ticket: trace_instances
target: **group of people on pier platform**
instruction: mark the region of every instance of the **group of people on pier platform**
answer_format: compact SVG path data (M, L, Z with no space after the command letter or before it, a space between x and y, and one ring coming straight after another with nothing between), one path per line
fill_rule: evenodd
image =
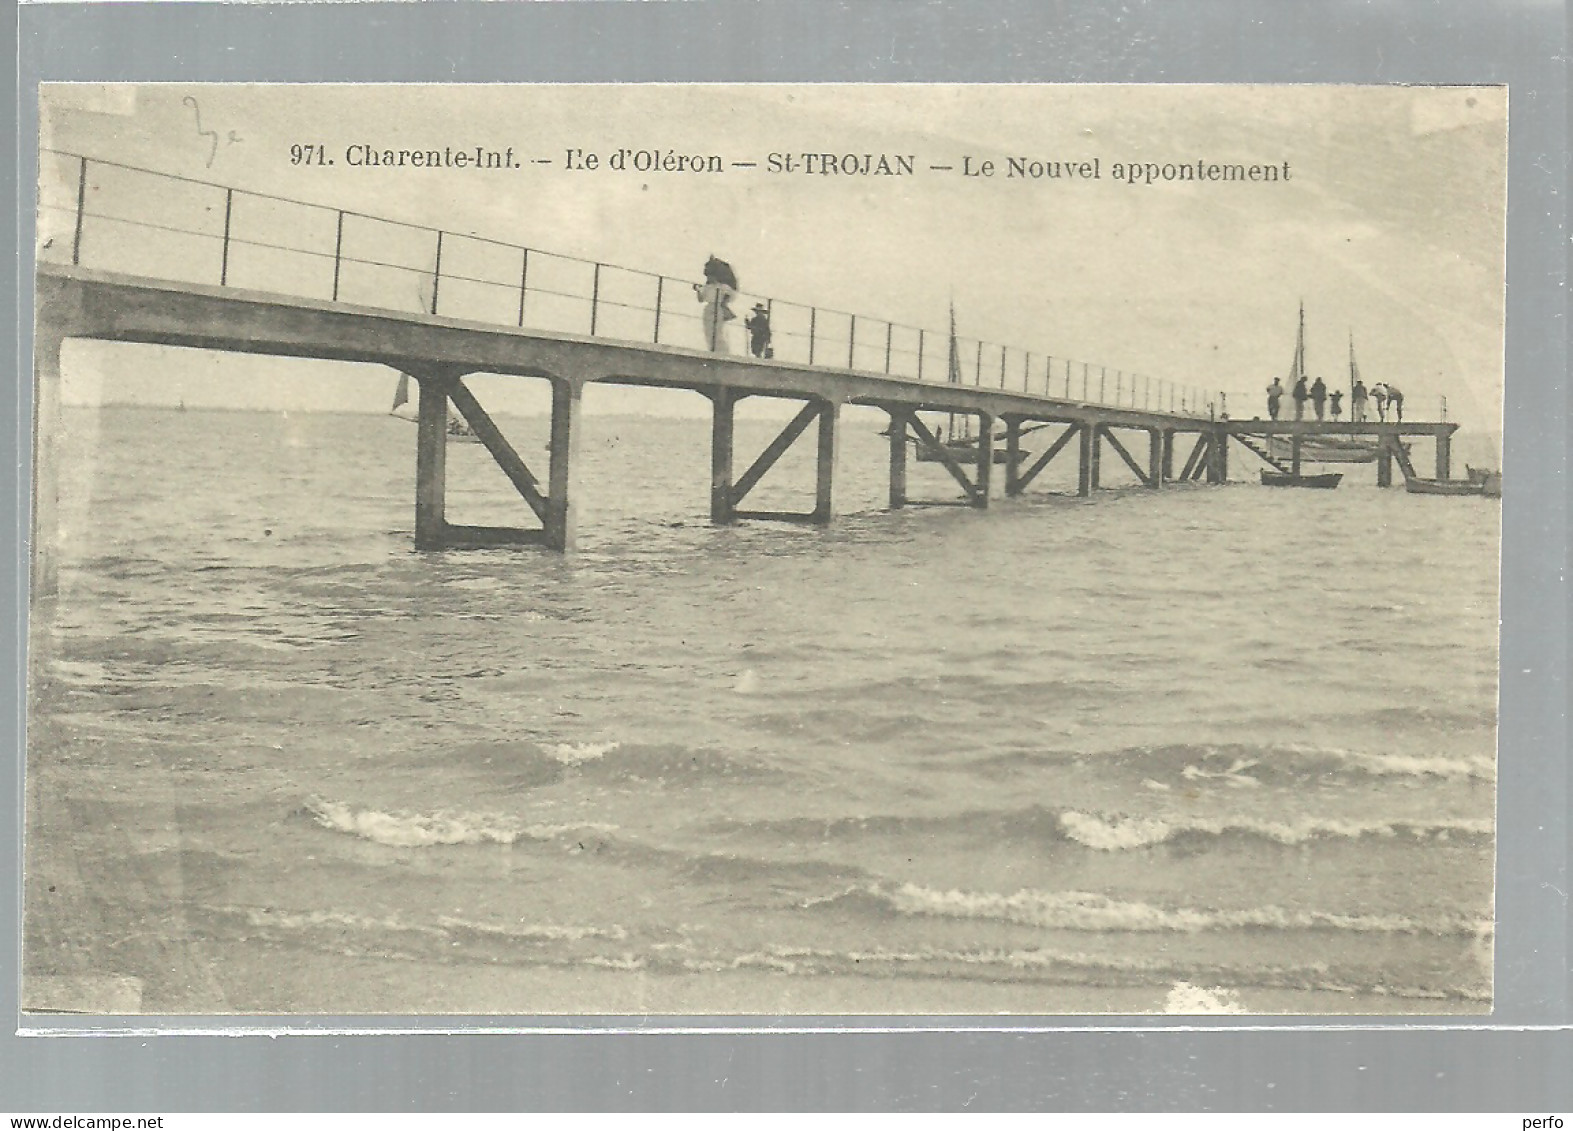
M1358 377L1350 390L1350 420L1357 423L1369 421L1368 405L1374 402L1379 422L1386 422L1390 410L1397 422L1402 422L1404 397L1401 389L1389 383L1377 383L1368 389ZM1302 376L1295 383L1289 395L1294 407L1294 420L1305 420L1305 407L1308 400L1312 406L1316 421L1324 420L1329 412L1333 422L1338 422L1342 414L1343 390L1329 391L1320 376L1310 383ZM1285 388L1281 380L1276 377L1266 390L1269 415L1272 420L1279 419Z
M715 353L731 354L727 323L737 319L731 305L738 292L738 282L735 270L726 262L711 255L704 266L704 284L694 284L696 299L705 306L701 320L705 337L706 348ZM758 358L773 358L769 309L764 303L756 303L744 324L748 337L749 353Z

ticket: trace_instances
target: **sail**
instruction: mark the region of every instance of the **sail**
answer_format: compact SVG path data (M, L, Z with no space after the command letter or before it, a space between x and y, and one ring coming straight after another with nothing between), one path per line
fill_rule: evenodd
M1305 355L1305 318L1304 305L1302 301L1299 311L1299 320L1295 352L1287 384L1291 391L1299 379L1306 376Z
M393 403L389 410L390 414L397 414L398 409L409 402L409 383L410 379L408 374L401 372L396 387Z

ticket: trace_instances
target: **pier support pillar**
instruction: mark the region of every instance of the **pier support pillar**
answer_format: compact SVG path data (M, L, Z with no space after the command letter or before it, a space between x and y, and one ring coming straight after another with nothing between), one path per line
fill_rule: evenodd
M1007 497L1014 497L1020 494L1023 489L1019 481L1020 464L1022 459L1021 446L1021 419L1009 416L1006 420L1006 449L1007 455L1005 485L1005 493Z
M902 509L907 503L907 424L905 415L892 412L890 416L889 433L889 458L890 462L889 509Z
M576 534L576 492L582 392L581 383L553 378L551 437L548 494L544 524L544 539L546 548L563 552L573 550Z
M816 474L816 501L811 520L816 524L829 525L833 515L833 492L839 440L839 402L827 401L820 408L818 423Z
M1099 486L1099 465L1101 453L1101 425L1095 422L1089 421L1081 424L1080 445L1080 460L1078 486L1078 496L1083 497L1090 497Z
M1450 436L1439 433L1436 437L1436 479L1445 480L1451 478L1450 449Z
M1393 478L1392 473L1393 461L1392 454L1387 437L1384 435L1380 442L1377 457L1377 485L1384 488L1391 487ZM1296 473L1298 473L1298 460L1296 460ZM1298 456L1298 444L1295 452Z
M1301 477L1302 449L1302 438L1297 432L1291 439L1291 474L1296 478Z
M735 523L736 517L733 496L734 410L737 397L733 390L723 387L715 390L711 395L713 405L712 426L712 445L711 520L714 524L727 525Z
M59 511L59 471L58 440L60 429L62 335L46 325L41 308L35 336L34 353L31 549L30 602L58 595Z
M1174 482L1174 451L1175 431L1167 429L1163 429L1162 434L1161 480L1165 482Z
M984 510L988 507L991 490L994 451L993 442L993 431L995 419L992 414L979 412L978 417L979 428L976 485L972 501L974 506Z
M1221 485L1228 483L1228 432L1220 428L1213 431L1209 448L1208 479L1210 483Z
M1164 455L1165 455L1164 432L1159 429L1149 429L1148 481L1147 486L1154 489L1161 489L1164 484L1166 471Z
M419 378L415 536L415 547L420 550L442 549L445 544L445 466L449 396L447 379L433 375Z

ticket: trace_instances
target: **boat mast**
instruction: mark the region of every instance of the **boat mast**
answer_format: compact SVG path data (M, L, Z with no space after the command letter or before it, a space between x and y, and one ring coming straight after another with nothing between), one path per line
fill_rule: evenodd
M953 299L949 307L949 348L947 381L951 384L962 384L959 356L959 345L957 337ZM952 411L948 414L947 439L956 439L956 414ZM970 416L963 416L963 425L966 439L970 439Z
M1354 387L1358 380L1358 371L1356 361L1351 327L1349 335L1349 341L1350 401L1352 406L1354 397ZM1351 420L1352 418L1352 408L1351 406Z
M1301 377L1306 377L1305 354L1305 325L1304 304L1302 299L1299 309L1299 320L1293 377L1296 384Z

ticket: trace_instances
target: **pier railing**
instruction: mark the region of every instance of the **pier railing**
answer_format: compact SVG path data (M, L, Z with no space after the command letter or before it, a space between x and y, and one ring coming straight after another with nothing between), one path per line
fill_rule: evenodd
M40 155L39 259L174 281L221 286L623 341L703 349L708 343L695 281L152 170L47 148ZM756 302L768 311L773 358L797 364L844 368L941 383L951 379L952 347L949 332L744 291L737 299L729 333L739 353L746 351L744 321ZM958 336L953 359L960 382L1088 404L1207 417L1222 411L1222 394L1114 367Z

